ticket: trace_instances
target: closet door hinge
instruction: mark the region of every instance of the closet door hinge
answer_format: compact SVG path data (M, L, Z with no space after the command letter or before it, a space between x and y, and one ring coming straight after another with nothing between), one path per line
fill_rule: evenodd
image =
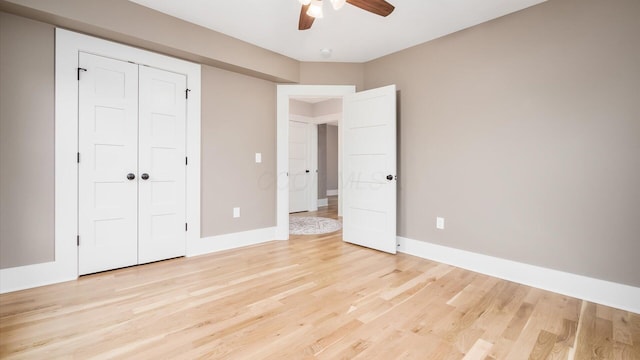
M80 237L81 236L77 235L77 246L81 245L80 244Z
M185 92L185 99L188 99L189 92L191 91L190 89L186 89Z
M88 70L85 68L78 67L77 70L77 79L79 82L80 78L80 72L82 71L86 72Z
M188 223L185 223L185 231L188 231Z

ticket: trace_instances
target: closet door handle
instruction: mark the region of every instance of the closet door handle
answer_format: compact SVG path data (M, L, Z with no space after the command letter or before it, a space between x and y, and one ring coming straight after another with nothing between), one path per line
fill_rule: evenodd
M135 174L131 173L128 173L130 174L126 174L128 175L126 176L128 180L134 180L135 178Z
M142 179L145 180L149 179L149 174L145 173L144 172L141 176Z

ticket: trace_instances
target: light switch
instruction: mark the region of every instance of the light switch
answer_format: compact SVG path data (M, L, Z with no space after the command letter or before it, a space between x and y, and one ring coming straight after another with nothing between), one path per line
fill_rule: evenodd
M256 163L260 163L262 162L262 158L261 153L255 153L255 161Z
M233 217L235 218L239 218L240 216L240 208L238 207L234 207L233 210Z
M445 219L442 217L437 217L436 220L436 228L439 229L444 229L445 227Z

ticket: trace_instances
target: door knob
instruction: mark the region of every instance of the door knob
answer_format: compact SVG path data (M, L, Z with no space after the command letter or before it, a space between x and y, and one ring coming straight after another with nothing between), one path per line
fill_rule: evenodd
M149 174L145 173L144 172L141 176L142 179L145 180L149 179Z
M310 173L310 170L305 170L305 173Z
M393 175L388 175L387 174L386 179L390 181L393 180Z
M135 174L131 173L128 173L130 174L126 174L128 175L126 176L128 180L134 180L135 178Z

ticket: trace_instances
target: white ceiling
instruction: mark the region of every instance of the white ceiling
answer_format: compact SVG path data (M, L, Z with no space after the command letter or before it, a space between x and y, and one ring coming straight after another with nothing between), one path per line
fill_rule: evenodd
M396 7L395 11L385 18L367 12L348 4L338 11L334 11L329 1L324 1L324 18L315 20L312 28L305 31L297 30L300 7L298 0L130 0L136 3L211 29L301 61L321 61L364 62L443 36L542 2L547 0L387 0ZM322 57L319 51L324 48L332 49L331 57L327 59Z

